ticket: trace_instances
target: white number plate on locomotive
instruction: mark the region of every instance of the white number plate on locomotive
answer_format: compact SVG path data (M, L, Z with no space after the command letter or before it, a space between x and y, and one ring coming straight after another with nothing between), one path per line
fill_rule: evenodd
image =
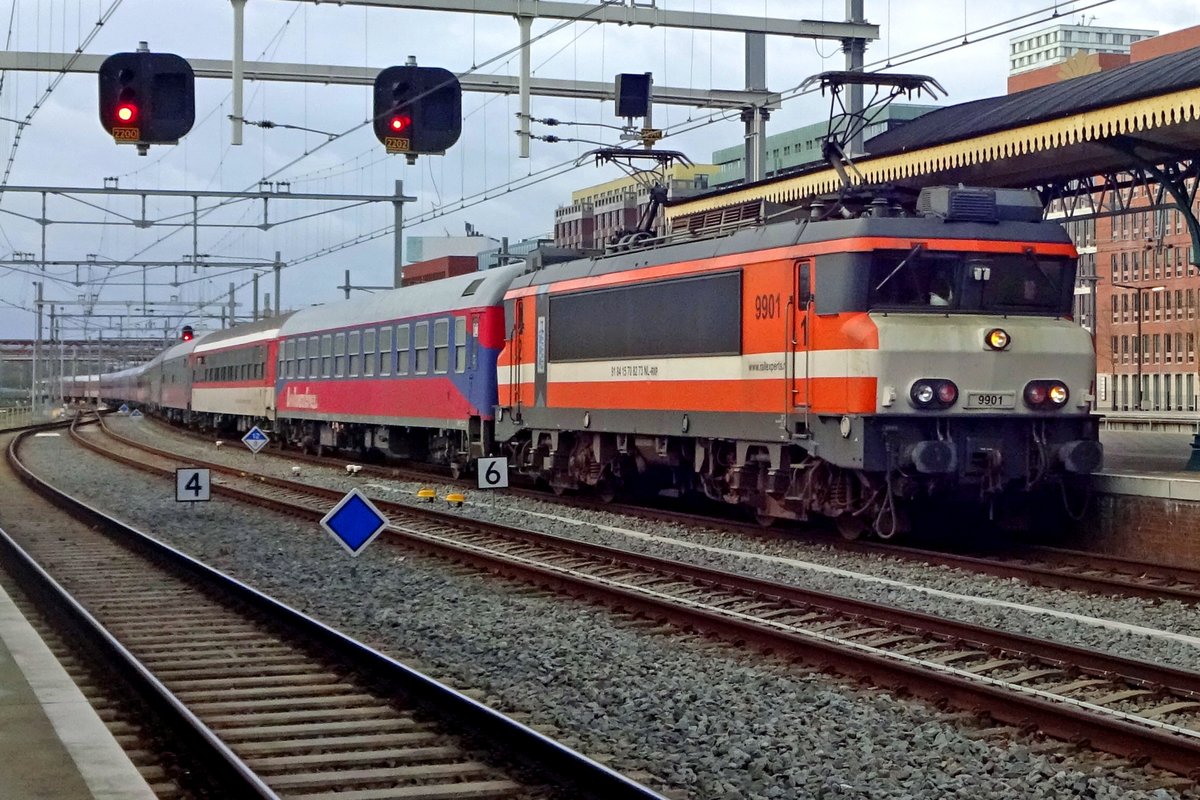
M1015 392L984 392L968 391L966 398L965 407L971 409L1015 409Z

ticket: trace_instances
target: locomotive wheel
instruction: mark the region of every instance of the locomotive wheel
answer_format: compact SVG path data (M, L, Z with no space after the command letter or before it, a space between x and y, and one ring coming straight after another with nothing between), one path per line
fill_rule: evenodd
M842 538L848 541L855 541L863 537L868 532L868 526L862 516L855 516L848 514L842 514L834 518L838 531Z
M457 462L452 462L450 465L450 474L453 480L458 480L464 476L464 465Z
M778 519L777 517L761 512L755 512L755 520L758 525L764 529L772 527Z

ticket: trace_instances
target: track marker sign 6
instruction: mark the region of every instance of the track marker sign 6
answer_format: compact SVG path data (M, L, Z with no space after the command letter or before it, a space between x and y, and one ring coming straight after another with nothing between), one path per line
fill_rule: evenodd
M371 543L388 524L388 520L371 502L368 498L356 488L346 494L320 521L320 525L343 546L351 556L357 556Z
M176 469L176 501L192 503L209 501L211 489L210 469L204 468L183 467Z
M269 441L269 437L256 426L253 426L245 435L241 440L251 451L255 455L267 445Z
M487 489L508 488L509 484L508 467L507 459L503 457L494 457L490 458L478 458L477 463L478 489Z

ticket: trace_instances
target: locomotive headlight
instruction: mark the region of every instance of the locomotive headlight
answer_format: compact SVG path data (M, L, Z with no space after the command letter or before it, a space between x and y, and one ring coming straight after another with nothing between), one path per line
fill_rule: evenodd
M1032 408L1048 407L1052 409L1057 409L1063 407L1069 399L1069 390L1065 383L1057 380L1039 380L1028 383L1024 390L1024 398L1027 405Z
M911 393L912 398L919 406L927 406L932 402L935 396L935 390L930 382L921 381L914 384Z
M957 386L951 381L943 379L920 379L914 383L910 391L910 397L913 405L919 408L934 408L938 409L950 407L957 401L959 392Z
M988 331L985 337L985 342L988 347L994 350L1003 350L1007 348L1011 342L1009 334L1003 329L996 328Z

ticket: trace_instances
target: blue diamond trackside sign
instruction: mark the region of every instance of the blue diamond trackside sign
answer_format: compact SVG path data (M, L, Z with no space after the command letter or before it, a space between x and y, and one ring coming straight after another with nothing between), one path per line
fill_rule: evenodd
M353 556L357 556L388 525L388 520L356 487L346 494L338 503L320 522L321 526L332 536Z

